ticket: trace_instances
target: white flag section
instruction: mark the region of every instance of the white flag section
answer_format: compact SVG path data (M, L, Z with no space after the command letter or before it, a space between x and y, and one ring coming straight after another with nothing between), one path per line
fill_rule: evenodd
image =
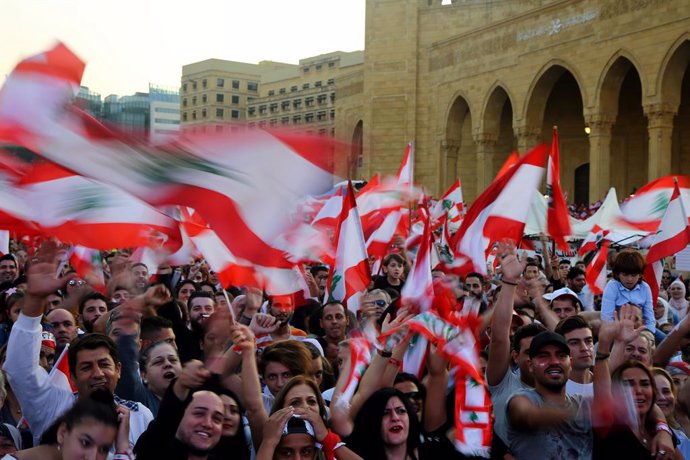
M10 240L10 232L6 230L0 230L0 255L10 254L9 246Z
M406 148L403 160L397 174L398 183L402 185L408 185L412 187L414 179L414 146L413 142L409 142Z
M360 221L354 194L351 184L349 184L338 221L336 232L336 253L334 263L330 270L326 288L325 301L338 301L355 313L359 307L359 295L367 289L371 280L369 264Z
M663 269L662 258L671 256L687 247L690 242L690 229L688 225L688 214L677 183L675 184L671 198L662 219L657 232L653 237L653 242L649 249L647 256L644 276L652 291L652 299L657 299Z

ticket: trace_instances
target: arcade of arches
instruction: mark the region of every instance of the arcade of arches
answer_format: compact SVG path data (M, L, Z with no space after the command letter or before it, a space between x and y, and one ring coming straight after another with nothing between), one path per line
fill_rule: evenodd
M336 136L357 142L348 153L348 177L365 180L376 172L395 173L408 140L416 141L415 178L433 194L440 195L459 176L466 201L471 202L489 185L511 152L523 153L540 143L551 143L553 126L558 126L562 184L569 202L587 203L602 199L613 186L621 199L649 181L668 174L690 174L690 10L680 10L667 0L599 2L595 0L521 0L442 2L435 0L367 0L365 64L358 77L358 90L339 94Z

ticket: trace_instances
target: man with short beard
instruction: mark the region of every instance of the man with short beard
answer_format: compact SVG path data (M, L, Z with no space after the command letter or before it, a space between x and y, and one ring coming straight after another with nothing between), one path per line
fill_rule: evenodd
M200 345L202 341L204 328L203 325L211 316L215 310L215 301L211 293L201 291L194 291L187 302L189 313L191 330L187 326L182 318L182 314L180 309L174 300L169 302L158 309L158 314L172 322L172 327L181 361L184 362L194 359L203 359L203 353Z
M593 385L592 381L593 375L591 368L593 364L594 352L594 344L592 332L592 328L582 316L576 315L567 318L559 322L556 328L555 332L563 336L570 349L572 368L571 373L566 385L566 392L570 395L574 395L578 394L589 398L593 397Z
M139 262L132 265L130 271L134 279L134 287L137 293L144 293L149 286L149 274L148 267L143 263Z
M591 408L587 399L580 395L571 396L566 393L566 386L571 370L570 348L562 336L550 331L545 331L533 337L529 351L530 362L529 367L534 379L534 389L527 389L519 392L508 400L508 435L510 449L516 459L550 458L592 459L593 438L591 418Z
M79 303L79 316L82 327L87 333L93 332L93 327L96 320L107 313L108 309L106 299L104 295L98 292L93 292L83 297Z
M289 324L294 314L294 304L291 296L286 295L284 296L274 296L269 298L268 315L276 320L269 329L270 332L256 335L256 342L257 350L260 350L271 344L279 341L292 339L299 340L307 336L306 332ZM258 321L261 317L257 313L254 318Z
M324 336L318 339L324 351L325 355L334 366L337 358L338 348L338 344L346 338L347 327L349 324L349 318L343 304L339 302L333 301L324 305L321 312L319 325L324 331Z
M9 282L14 282L17 278L19 274L18 271L18 266L16 261L14 257L10 254L6 254L0 257L0 283Z

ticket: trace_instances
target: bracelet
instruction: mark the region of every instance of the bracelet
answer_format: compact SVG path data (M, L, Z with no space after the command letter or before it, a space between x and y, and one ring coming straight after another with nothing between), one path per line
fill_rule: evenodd
M113 456L113 460L130 460L134 458L134 457L132 452L130 448L128 451L124 452L116 452Z
M501 279L501 282L505 284L513 286L517 286L519 284L516 282L510 281L503 279Z
M391 358L392 356L392 351L386 350L378 350L378 354L382 357L387 358Z
M343 444L340 437L335 433L328 429L328 433L322 442L322 451L327 460L332 460L336 458L334 452L337 448L342 446Z
M609 358L610 357L610 353L601 353L597 352L595 358L595 360L605 360Z
M663 431L664 431L670 435L672 436L672 432L667 423L661 421L656 423L656 432Z
M391 358L388 359L388 363L392 365L393 365L399 369L401 369L403 364L401 361L391 357Z

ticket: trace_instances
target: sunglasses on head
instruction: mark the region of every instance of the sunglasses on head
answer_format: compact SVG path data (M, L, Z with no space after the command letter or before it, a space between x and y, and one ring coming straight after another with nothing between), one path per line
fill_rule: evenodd
M69 286L82 286L86 284L87 283L83 280L81 280L71 279L68 283Z

